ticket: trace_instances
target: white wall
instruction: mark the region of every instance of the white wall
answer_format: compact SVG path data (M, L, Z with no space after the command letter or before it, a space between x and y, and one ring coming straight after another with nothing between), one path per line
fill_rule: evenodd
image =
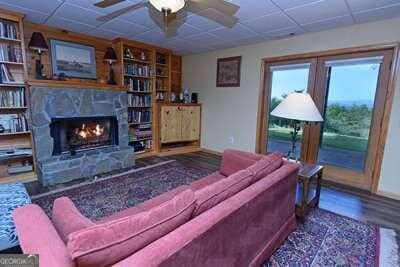
M262 58L305 53L383 43L400 42L400 18L393 19L341 28L322 32L302 35L286 39L271 41L259 44L234 48L195 55L185 56L183 60L183 88L199 93L199 101L203 103L202 126L202 147L214 150L221 151L229 146L249 151L255 151L258 97L260 82L260 70ZM400 199L400 179L398 163L400 147L400 74L397 78L388 134L379 186L380 193ZM222 57L237 56L242 55L241 88L216 88L216 68L217 58ZM234 144L229 143L229 137L234 137Z

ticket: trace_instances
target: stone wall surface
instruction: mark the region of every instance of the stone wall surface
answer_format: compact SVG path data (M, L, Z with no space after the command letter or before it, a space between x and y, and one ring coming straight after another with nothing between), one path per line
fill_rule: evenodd
M129 146L129 140L128 131L129 127L127 117L127 93L123 91L88 89L66 88L30 87L30 98L32 118L32 128L34 147L39 179L43 185L51 185L85 177L89 177L123 168L128 168L134 165L134 153L133 148ZM51 118L56 117L89 117L92 116L116 116L118 123L118 146L101 148L79 152L73 156L68 154L53 156L53 139L50 134L50 126Z

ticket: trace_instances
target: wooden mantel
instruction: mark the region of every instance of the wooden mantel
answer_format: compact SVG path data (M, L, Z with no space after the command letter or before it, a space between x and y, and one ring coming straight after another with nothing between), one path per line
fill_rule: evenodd
M48 87L61 88L80 88L91 89L112 90L127 91L127 86L115 85L111 85L103 83L100 83L92 81L83 82L81 81L74 81L66 80L68 81L50 80L44 80L30 79L26 81L26 82L28 86Z

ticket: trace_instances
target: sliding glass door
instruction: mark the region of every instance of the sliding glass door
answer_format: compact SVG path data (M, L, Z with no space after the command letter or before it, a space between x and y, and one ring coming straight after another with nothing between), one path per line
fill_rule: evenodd
M324 123L304 123L297 146L300 157L303 161L325 165L324 178L371 190L375 165L377 157L380 134L380 129L383 119L393 51L389 49L369 52L352 53L330 56L318 56L305 60L291 60L266 63L265 103L266 123L263 137L265 141L264 147L259 150L266 153L278 150L286 153L289 148L290 143L289 139L290 135L289 121L268 115L286 95L295 91L307 91L312 97L324 119Z

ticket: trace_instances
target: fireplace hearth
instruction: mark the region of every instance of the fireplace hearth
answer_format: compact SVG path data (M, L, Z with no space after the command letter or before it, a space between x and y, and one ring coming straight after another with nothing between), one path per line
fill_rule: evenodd
M66 153L73 155L80 151L92 149L101 148L118 145L118 123L115 116L98 116L94 117L84 117L52 118L50 125L50 133L53 139L53 155L58 155Z

